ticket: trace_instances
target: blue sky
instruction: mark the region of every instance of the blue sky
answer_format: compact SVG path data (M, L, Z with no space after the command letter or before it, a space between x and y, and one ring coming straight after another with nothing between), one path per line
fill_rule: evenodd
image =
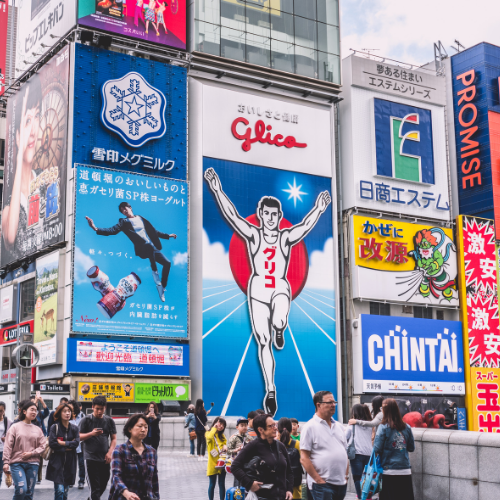
M465 0L419 0L418 2L405 0L341 0L342 58L352 53L349 49L379 49L371 53L418 65L434 60L433 43L440 40L450 56L457 52L450 47L456 38L466 47L470 47L482 41L500 45L500 31L497 26L498 0L477 0L472 3Z

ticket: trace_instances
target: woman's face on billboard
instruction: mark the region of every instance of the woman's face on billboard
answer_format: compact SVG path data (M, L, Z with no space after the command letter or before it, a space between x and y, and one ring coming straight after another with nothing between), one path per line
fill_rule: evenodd
M27 164L31 164L35 155L37 139L40 125L40 105L38 104L32 108L26 109L26 105L29 89L25 95L23 101L23 110L21 124L16 136L16 142L23 159L23 163Z

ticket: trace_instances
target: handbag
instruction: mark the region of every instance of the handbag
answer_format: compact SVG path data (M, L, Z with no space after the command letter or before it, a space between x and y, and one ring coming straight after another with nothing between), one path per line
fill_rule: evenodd
M49 446L49 437L47 437L46 440L46 445L44 450L41 454L41 456L43 459L48 461L53 453L54 450ZM58 428L58 424L54 424L56 427L56 436L57 438Z
M196 414L196 418L197 418L201 425L205 430L207 433L210 429L210 426L208 425L204 425L201 421L197 415Z
M218 445L217 438L215 434L214 433L214 438L215 448L210 451L211 456L214 458L218 458L221 453L221 451ZM218 466L219 465L215 466L218 467Z
M189 432L189 439L192 441L196 439L197 437L196 433L194 430Z
M352 440L350 444L348 445L347 450L347 455L349 460L351 460L355 459L356 452L355 443L355 425L353 425L352 428Z
M380 457L375 455L375 451L372 452L370 460L366 466L365 466L361 480L361 488L362 494L361 499L366 500L372 497L376 493L381 490L381 478L383 473L383 469L380 463Z

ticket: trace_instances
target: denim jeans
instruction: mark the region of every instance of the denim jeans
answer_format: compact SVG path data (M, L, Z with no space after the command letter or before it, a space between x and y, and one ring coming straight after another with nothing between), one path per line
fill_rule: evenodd
M15 489L14 492L13 500L32 500L38 472L39 465L31 463L14 463L9 465Z
M194 456L195 454L195 440L190 440L190 454ZM0 478L1 480L1 475Z
M220 474L216 474L208 476L210 481L209 485L208 494L209 500L214 500L215 487L218 477L219 487L219 496L220 500L224 500L226 492L225 484L226 470L221 470Z
M365 467L368 463L370 459L370 456L356 454L354 460L350 460L351 468L352 475L356 490L357 496L359 498L361 498L361 490L360 481Z
M1 486L3 471L3 452L0 452L0 484Z
M68 498L69 485L65 486L64 484L54 483L54 500L67 500Z
M85 463L84 459L83 452L79 453L77 453L78 462L79 476L79 483L80 483L84 484L86 475L85 472Z
M311 492L314 500L344 500L346 493L347 485L335 485L328 483L321 484L313 483Z

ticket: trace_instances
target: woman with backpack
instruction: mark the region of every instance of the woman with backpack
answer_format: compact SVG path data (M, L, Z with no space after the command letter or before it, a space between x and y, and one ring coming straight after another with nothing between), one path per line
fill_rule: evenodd
M373 428L365 426L360 426L356 424L349 424L346 433L346 439L348 443L348 456L351 448L354 447L355 455L354 459L349 456L353 479L355 486L358 500L361 497L361 490L360 481L365 467L369 462L372 452L372 442L371 437ZM351 414L351 418L350 422L353 420L367 422L372 421L368 406L360 404L356 404L352 407Z
M383 418L375 439L374 450L380 457L380 463L384 470L382 477L383 488L380 494L380 500L414 500L411 469L408 453L415 451L414 439L410 425L403 422L397 402L393 399L385 399L382 406L383 412Z
M226 491L225 486L225 482L226 472L224 467L217 467L217 463L222 453L223 452L227 451L227 440L224 434L227 425L225 419L221 417L216 417L210 430L206 432L206 438L208 455L207 474L209 478L209 485L208 494L209 500L214 500L215 486L218 479L219 487L219 494L220 500L224 500Z
M49 445L52 451L47 467L46 474L46 479L54 482L54 500L67 500L68 496L69 487L75 484L77 465L77 449L80 443L79 431L78 427L70 422L73 418L74 407L68 403L61 403L55 411L54 416L54 423L51 427L49 437Z
M300 441L296 440L291 437L292 429L292 424L291 420L283 416L278 422L278 439L286 446L292 470L294 480L293 499L302 499L302 480L303 472L300 460Z

